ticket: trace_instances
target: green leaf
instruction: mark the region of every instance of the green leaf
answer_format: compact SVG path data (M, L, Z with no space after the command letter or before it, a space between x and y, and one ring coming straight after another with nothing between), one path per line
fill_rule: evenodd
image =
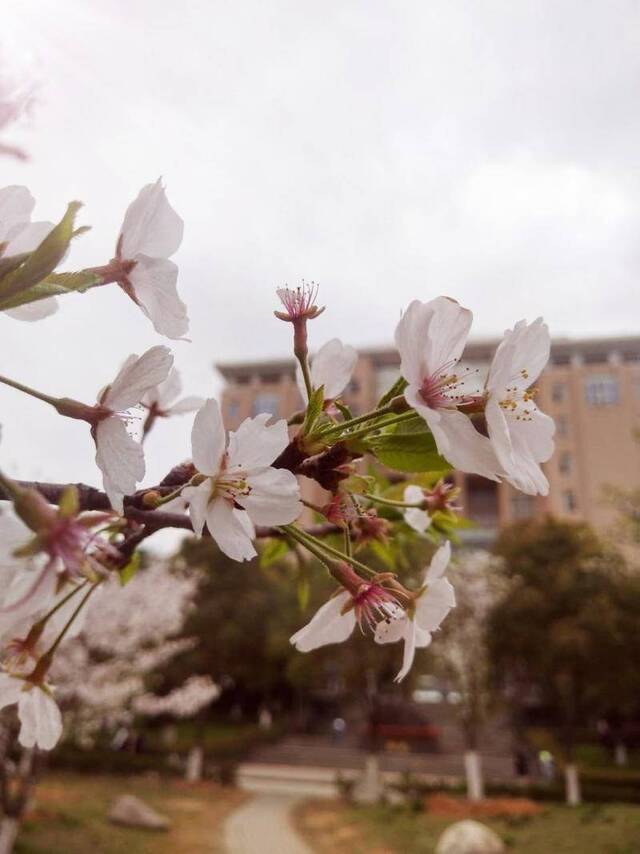
M408 384L406 380L401 375L388 391L381 397L376 406L376 408L380 408L388 403L395 397L403 393Z
M309 435L312 431L323 411L324 401L324 386L313 391L308 403L302 430L302 435Z
M354 417L349 407L334 399L334 405L339 411L342 415L345 420L350 420Z
M300 611L305 611L309 601L310 593L310 585L307 577L303 577L298 580L297 587L297 598Z
M129 561L124 567L119 570L119 580L122 587L128 584L138 571L141 565L141 556L139 552L134 552Z
M259 564L261 568L267 568L282 559L289 550L289 546L285 540L273 538L268 540L260 552Z
M68 206L64 216L33 252L31 252L21 265L3 277L0 281L0 296L4 301L41 282L54 271L56 267L64 257L74 235L86 229L75 231L74 226L76 214L81 206L81 202L71 202Z
M40 283L21 292L9 299L0 299L0 310L12 308L44 299L49 297L62 295L73 292L84 292L90 288L102 283L102 277L88 271L78 271L80 272L54 273L48 276Z
M377 458L384 465L395 470L407 472L434 472L445 473L451 469L449 463L438 453L435 441L431 433L423 422L398 424L379 434L368 438L367 443L368 448Z
M6 257L0 257L0 280L18 267L29 257L29 253L22 253L17 255ZM5 244L0 244L0 253L2 248Z

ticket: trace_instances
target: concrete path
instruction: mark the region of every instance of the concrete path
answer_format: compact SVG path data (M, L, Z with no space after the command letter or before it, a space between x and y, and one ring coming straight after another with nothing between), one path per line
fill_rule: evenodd
M291 825L290 816L291 809L300 799L293 796L278 794L258 793L234 812L226 821L224 827L224 842L226 854L313 854Z

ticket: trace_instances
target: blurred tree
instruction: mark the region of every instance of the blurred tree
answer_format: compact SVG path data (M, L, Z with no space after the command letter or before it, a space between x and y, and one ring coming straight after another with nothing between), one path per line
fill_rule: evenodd
M640 585L638 579L626 573L622 556L602 543L588 526L548 518L520 523L504 531L498 540L496 551L504 560L504 573L509 585L507 591L490 616L489 641L494 683L503 690L516 716L521 716L534 692L540 705L546 706L557 723L566 762L567 794L570 802L580 801L579 789L573 755L578 728L607 715L613 710L631 710L636 703L640 686L636 663L640 658L640 635L637 631L637 615L640 611Z

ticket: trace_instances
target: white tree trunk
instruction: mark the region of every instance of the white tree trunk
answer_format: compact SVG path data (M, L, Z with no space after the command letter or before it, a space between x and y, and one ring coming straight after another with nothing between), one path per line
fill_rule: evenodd
M379 760L378 754L370 753L366 756L364 772L359 785L356 791L356 801L363 803L376 803L380 800L383 791Z
M582 801L581 796L580 785L577 767L573 764L566 764L565 769L566 801L568 805L573 806L579 805Z
M19 822L17 818L11 817L4 817L0 824L0 854L12 854L19 829Z
M618 742L615 746L614 756L615 760L615 764L619 766L626 766L628 763L628 753L626 745L622 742Z
M477 801L484 798L484 786L480 756L478 752L474 750L470 750L464 753L464 763L467 786L467 798L472 801Z
M185 778L187 782L193 783L202 780L203 764L204 756L202 746L194 746L189 752L186 765Z

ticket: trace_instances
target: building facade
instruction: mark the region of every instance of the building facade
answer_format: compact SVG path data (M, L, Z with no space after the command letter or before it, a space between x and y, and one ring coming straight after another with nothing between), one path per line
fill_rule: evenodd
M543 466L551 487L548 497L526 496L506 484L496 484L479 477L455 473L455 478L461 489L465 515L478 524L476 539L490 540L499 528L515 520L550 513L561 517L586 520L602 530L612 523L613 512L606 498L606 486L629 488L640 484L640 337L572 340L564 339L553 341L550 362L536 385L538 406L556 420L556 449L553 458ZM234 430L244 418L268 411L275 417L288 417L303 406L296 384L294 360L216 365L226 383L221 402L227 427ZM399 356L393 348L362 350L353 378L343 397L355 415L369 410L399 375ZM461 364L482 381L498 344L498 340L469 342Z

